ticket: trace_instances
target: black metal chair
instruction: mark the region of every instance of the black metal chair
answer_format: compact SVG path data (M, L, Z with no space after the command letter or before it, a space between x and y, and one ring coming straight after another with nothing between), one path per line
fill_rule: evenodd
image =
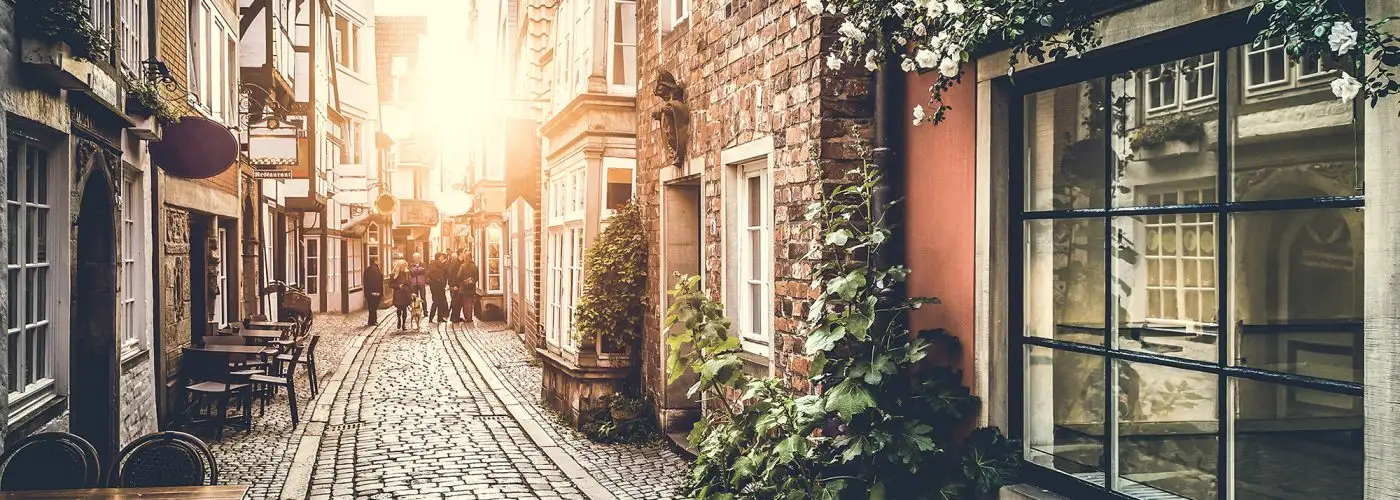
M310 334L305 345L305 355L299 358L295 358L290 354L281 354L274 358L279 366L276 373L283 373L281 365L286 364L303 364L307 366L311 395L313 397L319 394L316 358L316 348L319 342L320 334Z
M0 459L0 491L24 491L92 488L99 485L102 473L97 450L88 442L79 436L64 432L47 432L29 436L18 443Z
M116 488L135 487L166 487L218 485L218 466L213 454L204 442L193 436L182 432L166 431L146 435L129 444L120 451L108 474L107 486Z

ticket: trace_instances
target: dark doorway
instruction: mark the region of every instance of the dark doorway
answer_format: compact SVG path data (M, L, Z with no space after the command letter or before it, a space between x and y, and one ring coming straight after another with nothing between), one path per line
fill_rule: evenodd
M106 463L115 456L118 438L117 336L116 325L117 296L115 222L118 218L114 212L115 200L111 180L103 167L97 166L92 169L83 187L76 230L76 266L72 286L74 298L70 339L70 430L92 443Z
M192 341L199 343L204 335L211 335L215 332L209 331L209 323L212 317L212 300L209 292L212 280L209 273L210 265L209 239L213 231L212 217L192 212L190 216L189 256L188 277L190 285L190 311L192 334Z

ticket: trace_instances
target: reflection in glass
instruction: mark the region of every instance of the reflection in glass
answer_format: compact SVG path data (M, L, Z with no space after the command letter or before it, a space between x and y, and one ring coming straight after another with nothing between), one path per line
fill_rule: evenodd
M1105 358L1035 346L1027 346L1025 407L1027 459L1037 464L1073 474L1089 474L1103 470L1103 449L1105 410Z
M1105 297L1104 282L1107 244L1104 240L1104 219L1078 219L1035 220L1026 222L1025 317L1025 337L1047 337L1068 341L1099 345L1104 345Z
M1358 499L1363 497L1362 398L1241 379L1233 380L1238 404L1234 429L1234 487L1236 500L1285 500Z
M1244 54L1244 70L1233 76L1233 80L1243 82L1243 92L1234 93L1229 108L1233 114L1232 140L1234 200L1246 201L1358 195L1361 178L1361 121L1357 120L1354 105L1335 98L1329 84L1336 64L1326 59L1296 62L1285 56L1282 41L1272 40L1267 43L1239 48L1235 52Z
M1105 93L1103 80L1094 80L1027 95L1024 100L1026 172L1026 209L1030 211L1100 208L1105 206L1104 189L1108 167L1106 148L1107 129L1103 113Z
M1120 491L1136 495L1147 489L1169 492L1185 498L1196 499L1216 498L1218 449L1217 377L1211 374L1141 363L1116 361L1118 370L1119 410L1119 466L1120 480L1115 487Z
M1215 248L1216 228L1213 214L1168 214L1115 218L1114 223L1114 294L1117 307L1119 348L1211 362L1218 360L1218 344Z
M1363 211L1352 209L1278 211L1234 214L1231 238L1234 254L1232 265L1232 290L1236 322L1236 363L1242 366L1354 382L1362 381Z
M1113 171L1113 205L1117 207L1152 206L1211 203L1217 201L1214 190L1218 170L1217 126L1219 115L1217 53L1211 52L1118 74L1113 77L1110 113L1113 125L1110 130L1116 165Z

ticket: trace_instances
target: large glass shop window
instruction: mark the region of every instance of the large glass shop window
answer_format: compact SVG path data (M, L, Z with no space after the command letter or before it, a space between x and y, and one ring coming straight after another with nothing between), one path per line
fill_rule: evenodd
M1013 342L1020 358L1020 427L1027 459L1040 473L1137 498L1270 499L1360 498L1362 485L1362 350L1363 220L1361 124L1355 105L1338 100L1327 85L1336 65L1328 61L1294 62L1282 56L1281 43L1271 42L1153 63L1118 75L1090 75L1083 82L1026 94L1021 103L1020 207L1014 213L1013 253L1023 264L1013 275Z

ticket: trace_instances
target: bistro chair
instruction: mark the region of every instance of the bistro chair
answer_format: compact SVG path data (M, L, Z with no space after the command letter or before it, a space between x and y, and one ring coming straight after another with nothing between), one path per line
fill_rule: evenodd
M192 435L180 432L166 431L146 435L129 444L120 451L108 474L108 486L116 488L137 487L168 487L218 485L218 467L214 456L205 443Z
M316 359L315 351L320 339L320 334L311 334L305 345L305 357L295 357L290 354L280 354L275 359L278 364L278 373L281 373L281 364L286 362L290 367L298 364L303 364L307 365L308 377L310 384L311 396L318 396L318 385ZM290 372L291 368L289 367L286 371Z
M294 380L295 369L301 359L305 346L297 345L292 347L287 369L280 375L253 375L249 377L250 383L254 384L255 390L260 396L260 416L265 410L267 401L275 395L278 387L286 387L288 394L288 398L291 421L294 429L298 422L297 399Z
M242 413L236 416L242 420L242 427L251 431L251 386L244 377L233 374L223 354L191 350L183 353L181 360L181 367L185 377L190 383L185 386L186 408L189 413L190 424L209 423L215 427L215 438L221 441L228 417L228 404L235 399L242 405Z
M98 486L101 476L101 467L96 449L82 437L65 432L46 432L29 436L18 443L0 459L0 491L25 491L93 488Z
M250 359L251 355L228 355L229 359L228 364L234 376L246 376L258 373L263 373L268 362L258 359ZM247 341L243 337L236 335L217 335L203 337L205 345L246 345Z

